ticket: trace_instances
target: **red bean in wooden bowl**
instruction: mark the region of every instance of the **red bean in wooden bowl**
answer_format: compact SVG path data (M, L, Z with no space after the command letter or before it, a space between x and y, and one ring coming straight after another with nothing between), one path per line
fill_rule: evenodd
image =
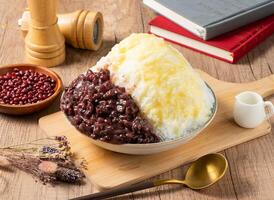
M0 67L0 112L10 114L16 115L29 114L40 110L50 105L60 92L62 88L62 82L58 75L52 71L44 67L28 64L18 64L14 65L9 65Z

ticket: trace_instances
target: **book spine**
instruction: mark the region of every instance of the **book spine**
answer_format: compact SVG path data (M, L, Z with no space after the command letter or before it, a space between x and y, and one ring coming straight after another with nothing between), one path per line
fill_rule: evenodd
M235 49L233 51L233 63L237 62L238 60L252 49L268 37L274 33L274 20L272 23L264 27L258 31L249 38L246 40Z

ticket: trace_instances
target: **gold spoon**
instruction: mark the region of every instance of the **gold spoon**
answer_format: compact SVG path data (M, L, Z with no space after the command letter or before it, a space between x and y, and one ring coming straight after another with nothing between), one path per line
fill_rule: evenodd
M216 153L211 153L213 154L208 154L201 157L194 162L192 164L187 171L185 176L185 180L170 179L168 180L160 180L145 182L143 182L128 186L116 188L105 191L84 196L72 199L75 200L97 200L104 199L132 192L149 188L162 185L169 184L180 184L196 190L205 188L215 183L223 177L228 167L228 163L226 159L222 154Z

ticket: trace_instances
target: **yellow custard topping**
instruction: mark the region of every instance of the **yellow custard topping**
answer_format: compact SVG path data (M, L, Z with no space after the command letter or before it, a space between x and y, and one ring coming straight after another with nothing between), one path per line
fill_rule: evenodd
M188 131L203 125L209 119L213 105L214 99L212 94L204 82L187 61L181 53L167 43L162 39L150 34L144 34L133 34L123 40L118 44L114 46L107 56L102 58L96 65L93 70L107 66L110 71L112 80L115 84L126 88L127 92L130 93L140 108L142 113L149 119L157 133L167 139L172 139L188 135Z

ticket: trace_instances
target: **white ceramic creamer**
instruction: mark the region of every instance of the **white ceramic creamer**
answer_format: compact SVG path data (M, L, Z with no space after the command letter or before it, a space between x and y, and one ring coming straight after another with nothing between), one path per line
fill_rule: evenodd
M270 117L274 114L274 108L273 104L269 101L264 101L262 97L258 94L254 92L250 91L246 91L239 94L235 97L234 112L234 119L237 124L245 128L254 128L258 126L260 124L266 119ZM266 108L267 106L270 110L270 113L266 113L265 107Z

